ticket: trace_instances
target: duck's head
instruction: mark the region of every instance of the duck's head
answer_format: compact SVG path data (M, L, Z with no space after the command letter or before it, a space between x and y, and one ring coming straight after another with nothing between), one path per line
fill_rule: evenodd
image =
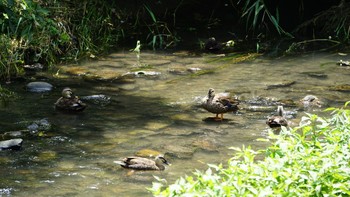
M312 95L308 95L306 96L302 99L299 101L305 106L303 107L308 107L313 105L314 106L320 107L322 106L321 102L316 96Z
M65 98L72 98L73 93L71 89L67 87L68 88L64 88L62 91L62 97Z
M213 88L210 88L208 92L208 98L214 97L215 96L215 92Z
M165 164L170 166L171 164L165 159L163 155L158 155L155 159L155 161L160 163L161 164Z
M277 115L282 116L283 118L284 112L283 106L279 105L281 106L278 106L277 111Z

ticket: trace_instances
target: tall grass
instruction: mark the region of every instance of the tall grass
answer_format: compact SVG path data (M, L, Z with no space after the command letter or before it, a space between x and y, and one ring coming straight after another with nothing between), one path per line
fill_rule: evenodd
M242 1L243 6L242 9L242 18L245 18L246 26L249 32L249 30L254 32L260 29L260 30L265 29L269 30L269 27L272 25L277 32L281 35L285 35L290 37L294 37L289 33L287 32L280 26L279 19L279 9L277 8L276 7L275 12L273 15L267 6L264 0L248 0L246 1ZM241 3L241 1L238 2Z
M116 46L117 42L122 34L122 30L118 25L120 22L118 17L122 17L120 12L111 6L110 2L104 1L86 1L82 3L81 1L57 1L53 0L43 1L26 0L18 1L12 1L0 0L0 7L0 38L2 41L0 44L5 50L0 51L0 72L0 79L7 79L13 76L21 73L21 65L39 62L48 66L64 61L76 60L87 55L92 57L112 47Z

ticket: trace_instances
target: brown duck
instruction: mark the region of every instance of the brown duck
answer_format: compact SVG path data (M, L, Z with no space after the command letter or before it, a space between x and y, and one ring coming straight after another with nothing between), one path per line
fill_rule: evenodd
M221 93L215 94L214 88L210 88L207 96L203 101L201 105L201 106L209 112L216 114L215 120L223 120L223 114L229 112L235 112L239 109L238 106L239 103L237 99L232 99L229 95L228 93ZM220 118L219 116L220 113Z
M73 112L83 111L86 107L87 105L80 100L77 96L75 96L70 88L64 88L62 92L62 97L61 97L57 100L55 104L55 108L61 110Z
M288 123L286 119L283 114L284 114L284 111L283 106L278 106L277 111L277 115L276 115L269 117L267 121L266 122L267 125L271 128L275 128L283 126L288 126Z
M299 100L299 102L304 108L321 107L322 107L322 103L321 102L316 96L312 95L308 95L303 98Z
M165 169L164 163L166 165L170 165L166 159L162 155L158 155L154 160L147 158L133 156L124 158L120 161L115 161L113 162L122 166L122 167L137 170L156 170L161 171Z

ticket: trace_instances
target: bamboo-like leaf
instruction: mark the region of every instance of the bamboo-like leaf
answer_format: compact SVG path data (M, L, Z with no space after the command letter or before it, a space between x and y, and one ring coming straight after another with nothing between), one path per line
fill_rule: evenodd
M147 5L144 5L144 6L148 12L151 17L153 21L153 22L157 22L157 20L154 14Z

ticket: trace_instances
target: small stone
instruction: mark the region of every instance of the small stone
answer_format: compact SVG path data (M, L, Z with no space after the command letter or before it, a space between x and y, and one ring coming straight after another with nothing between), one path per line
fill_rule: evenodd
M29 92L35 92L39 93L43 92L47 92L51 91L53 87L50 83L44 82L31 82L27 84L26 87Z
M35 63L31 65L23 65L23 67L27 72L27 70L30 71L42 71L44 69L44 65L43 65L39 63Z
M23 139L19 138L15 138L17 139L13 139L2 141L0 141L0 150L4 150L8 149L15 150L20 150L23 142Z
M193 67L189 68L186 70L192 73L195 73L202 70L201 68Z
M93 95L80 97L81 100L84 101L90 101L95 104L99 105L104 106L110 103L110 97L107 96L102 94L98 94L100 95Z
M123 77L127 76L142 77L144 76L149 77L157 77L161 75L161 73L160 72L152 71L147 71L139 70L141 71L129 72L125 73L123 76Z

